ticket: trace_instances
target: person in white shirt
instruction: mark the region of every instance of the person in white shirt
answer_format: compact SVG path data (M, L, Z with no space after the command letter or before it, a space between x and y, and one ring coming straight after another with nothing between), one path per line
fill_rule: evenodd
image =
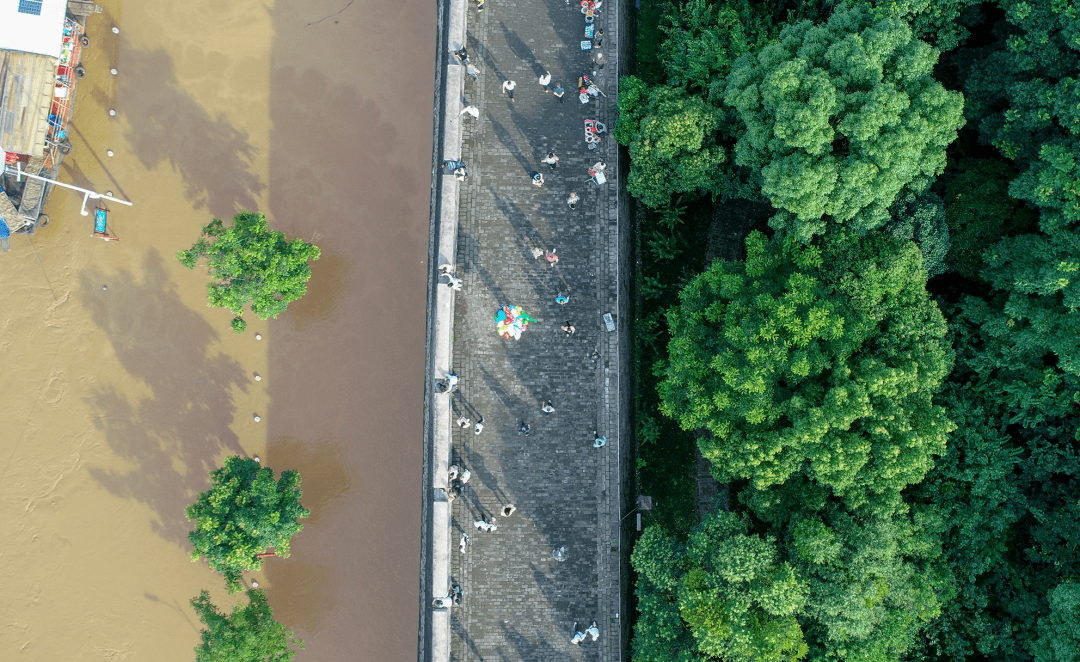
M479 115L479 110L476 106L470 105L462 109L462 111L458 114L467 114L471 116L475 119L478 119Z
M548 87L551 80L551 76L549 72L545 71L545 73L539 77L539 83L545 90L545 92L549 91Z
M504 92L508 94L510 101L512 102L514 101L513 92L516 86L516 82L511 80L507 80L502 84L502 88Z

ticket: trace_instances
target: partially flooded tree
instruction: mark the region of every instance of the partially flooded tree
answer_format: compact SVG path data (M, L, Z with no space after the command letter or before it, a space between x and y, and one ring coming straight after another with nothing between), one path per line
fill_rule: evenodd
M288 557L291 538L304 528L298 520L309 515L310 511L301 506L300 474L292 469L282 472L280 479L275 481L273 469L264 468L254 459L234 456L227 459L223 467L210 473L213 488L199 494L195 503L188 506L186 510L187 519L196 522L196 528L187 535L194 548L190 555L193 561L205 556L210 566L224 575L228 589L232 592L239 590L241 573L245 570L259 570L262 566L261 555L273 546L277 556Z
M283 232L269 230L264 214L244 211L234 215L232 226L228 228L217 218L204 227L198 240L188 249L175 254L182 265L193 268L199 260L206 257L208 272L212 279L207 285L209 306L229 308L236 316L230 324L238 334L247 328L242 316L245 306L262 319L275 318L287 308L288 304L306 294L306 284L312 275L308 261L319 259L321 252L319 248L300 239L287 240Z
M246 592L249 601L248 605L237 605L228 616L210 602L209 594L204 589L199 596L189 601L206 628L201 631L202 642L196 649L196 662L288 662L294 658L296 652L288 646L292 644L304 648L303 641L295 638L292 632L273 619L273 613L263 590L251 589Z

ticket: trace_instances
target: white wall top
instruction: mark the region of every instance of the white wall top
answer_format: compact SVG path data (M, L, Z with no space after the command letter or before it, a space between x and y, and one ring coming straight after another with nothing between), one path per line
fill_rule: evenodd
M19 51L50 56L58 58L61 53L64 23L67 0L0 0L0 49Z

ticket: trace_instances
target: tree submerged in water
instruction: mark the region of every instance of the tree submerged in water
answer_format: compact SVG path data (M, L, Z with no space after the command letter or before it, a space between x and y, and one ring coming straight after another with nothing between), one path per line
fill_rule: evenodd
M311 273L308 261L320 259L321 249L300 239L287 240L283 232L269 230L264 214L244 211L234 215L232 226L228 228L217 218L203 228L199 238L190 249L177 252L178 262L192 269L200 259L207 258L207 270L212 279L207 285L209 306L229 308L236 316L230 324L237 333L243 333L248 323L241 317L246 306L261 319L275 318L287 308L288 304L304 296Z
M228 616L211 603L207 590L202 591L199 597L192 599L190 603L206 628L201 632L202 642L196 649L196 662L288 662L294 658L295 651L288 647L290 643L304 648L303 641L295 638L292 632L273 619L273 613L263 590L251 589L246 592L249 601L248 605L237 605Z
M291 538L304 528L298 520L311 514L301 504L300 474L292 469L282 472L280 479L276 481L272 469L262 467L255 459L234 456L227 459L222 468L210 473L213 488L198 495L196 502L186 508L187 519L196 522L196 529L187 535L194 548L190 555L193 561L205 556L210 566L223 574L230 593L239 590L241 573L245 570L259 570L262 566L261 554L273 546L276 556L289 557Z

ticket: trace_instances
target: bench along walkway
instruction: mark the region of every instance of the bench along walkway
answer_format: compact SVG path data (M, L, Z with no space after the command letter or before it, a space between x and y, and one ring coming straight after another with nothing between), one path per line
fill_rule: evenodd
M450 507L452 518L450 576L463 589L463 603L450 608L451 660L620 660L620 540L620 411L619 226L617 196L617 147L608 130L593 151L586 148L585 119L613 127L616 87L614 4L598 15L594 24L606 32L602 50L608 61L602 70L580 46L587 25L578 5L557 0L487 1L482 13L469 6L467 47L472 63L481 70L477 81L465 75L463 103L479 107L479 119L461 116L461 153L470 177L459 187L456 274L464 279L463 291L454 293L452 365L462 382L452 397L451 421L463 414L472 419L468 430L452 426L452 462L471 470L471 479ZM518 341L497 336L495 316L502 304L517 305L534 319ZM592 74L604 94L583 105L578 98L578 77ZM545 71L567 90L562 102L537 82ZM596 621L600 639L571 643L575 625L582 632ZM600 160L607 164L605 185L589 181L589 167ZM557 251L557 265L533 257L533 247ZM498 526L493 533L478 532L473 523L484 516ZM513 103L501 87L506 79L517 81ZM552 150L560 159L556 170L540 161ZM544 186L533 186L528 172L543 173ZM509 519L498 515L506 503L517 507ZM559 328L569 320L577 329L570 338ZM602 315L615 316L616 331L608 331ZM572 211L566 201L572 191L582 199ZM594 448L594 431L609 440L604 447ZM477 436L472 427L482 414L485 429ZM470 538L464 552L458 550L462 532ZM556 548L565 548L565 562L552 557ZM540 410L549 399L555 411L547 415ZM523 421L531 427L529 436L518 431ZM570 298L566 304L555 303L560 292ZM600 360L586 358L594 349L600 351Z

